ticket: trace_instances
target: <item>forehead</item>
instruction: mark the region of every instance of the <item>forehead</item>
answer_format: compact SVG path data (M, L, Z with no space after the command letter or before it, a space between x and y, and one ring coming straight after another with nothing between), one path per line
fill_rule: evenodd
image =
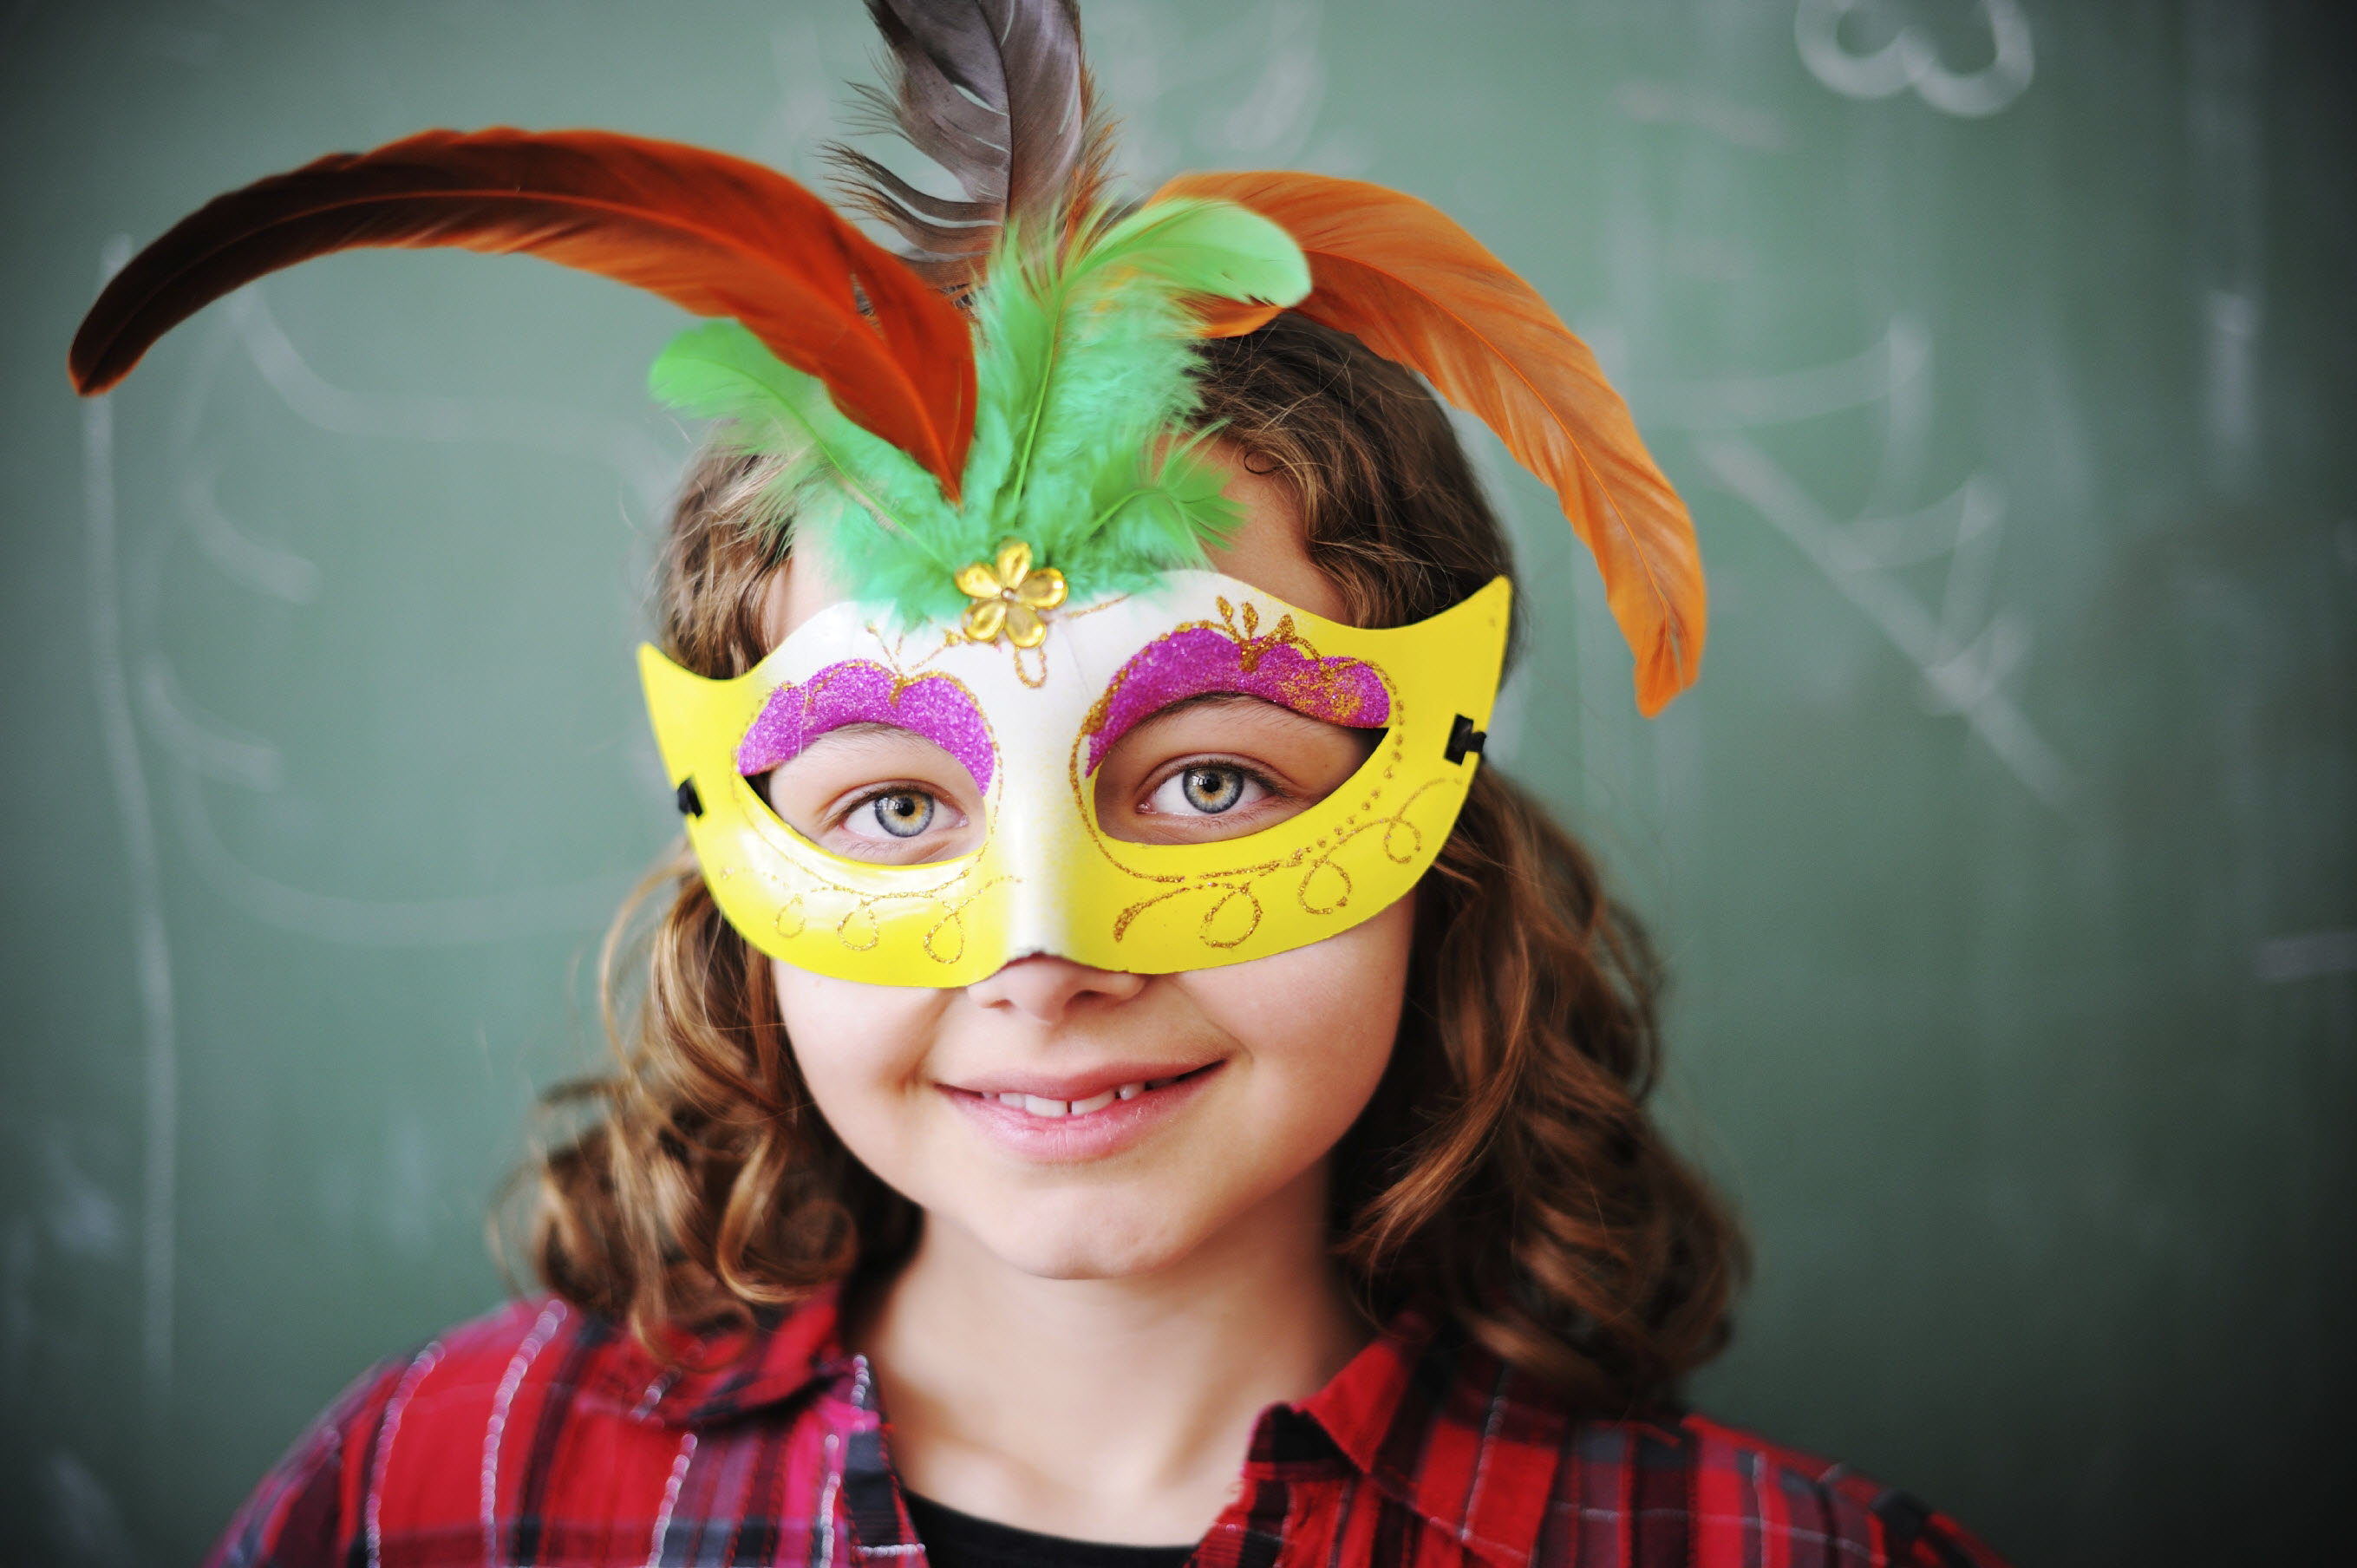
M842 598L814 609L745 678L773 694L746 738L748 776L774 764L769 727L790 709L796 733L831 731L870 718L929 732L901 711L914 703L952 710L977 729L975 746L994 751L1010 736L985 735L1011 720L1033 741L1042 722L1102 738L1102 744L1165 707L1208 693L1260 697L1336 723L1383 723L1358 711L1384 708L1381 676L1362 660L1322 657L1308 629L1320 618L1242 581L1205 570L1171 571L1147 589L1086 601L1076 598L1049 614L1049 636L1037 648L1017 649L1005 638L975 642L952 623L897 624L889 607Z
M1329 620L1349 622L1349 605L1337 584L1310 560L1297 500L1289 485L1275 476L1254 472L1247 466L1245 451L1232 443L1213 441L1203 448L1204 458L1225 475L1224 494L1241 508L1243 521L1224 544L1208 550L1211 569ZM769 580L762 603L761 628L765 649L773 649L823 609L855 600L857 592L828 558L819 538L798 539L790 558ZM1087 584L1074 584L1076 596L1090 598Z

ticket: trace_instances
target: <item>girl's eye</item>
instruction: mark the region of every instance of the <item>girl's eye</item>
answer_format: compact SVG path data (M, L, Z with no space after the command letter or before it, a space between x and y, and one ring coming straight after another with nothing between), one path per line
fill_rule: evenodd
M1225 765L1200 764L1184 768L1163 782L1148 798L1146 811L1173 815L1220 815L1267 796L1267 789L1240 768Z
M872 813L873 820L885 834L894 838L906 839L920 835L931 825L936 812L936 803L930 794L913 790L899 790L877 796L853 813L854 820Z
M1206 814L1224 813L1243 797L1244 777L1238 769L1222 768L1193 768L1182 772L1182 790L1189 804Z

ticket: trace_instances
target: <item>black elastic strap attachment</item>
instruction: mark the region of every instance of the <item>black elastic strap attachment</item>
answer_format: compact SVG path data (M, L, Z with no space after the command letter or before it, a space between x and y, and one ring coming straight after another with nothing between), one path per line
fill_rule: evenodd
M1475 728L1472 719L1459 714L1455 719L1445 754L1448 762L1460 765L1469 754L1479 754L1483 751L1487 737L1486 732Z
M704 806L692 777L680 781L675 793L675 802L678 810L683 816L701 817L704 813Z

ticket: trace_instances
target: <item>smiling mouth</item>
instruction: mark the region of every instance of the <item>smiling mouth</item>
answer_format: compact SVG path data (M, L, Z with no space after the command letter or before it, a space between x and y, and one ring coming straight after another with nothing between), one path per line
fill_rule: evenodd
M1176 1085L1197 1079L1224 1065L1215 1061L1177 1075L1121 1084L1084 1099L1066 1101L1012 1091L990 1093L968 1090L954 1090L978 1101L990 1101L1044 1122L1087 1116Z

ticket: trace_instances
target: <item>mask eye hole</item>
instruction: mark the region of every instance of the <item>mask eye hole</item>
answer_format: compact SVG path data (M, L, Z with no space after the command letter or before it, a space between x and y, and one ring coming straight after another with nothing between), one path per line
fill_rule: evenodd
M984 801L971 776L958 760L926 737L894 725L863 723L827 732L783 764L748 780L780 821L819 848L847 860L883 865L915 865L953 859L981 847Z
M1095 776L1095 804L1099 825L1111 838L1139 843L1188 843L1228 840L1265 831L1318 803L1353 775L1383 738L1383 730L1351 728L1318 720L1257 698L1211 693L1171 705L1133 726L1110 748Z

